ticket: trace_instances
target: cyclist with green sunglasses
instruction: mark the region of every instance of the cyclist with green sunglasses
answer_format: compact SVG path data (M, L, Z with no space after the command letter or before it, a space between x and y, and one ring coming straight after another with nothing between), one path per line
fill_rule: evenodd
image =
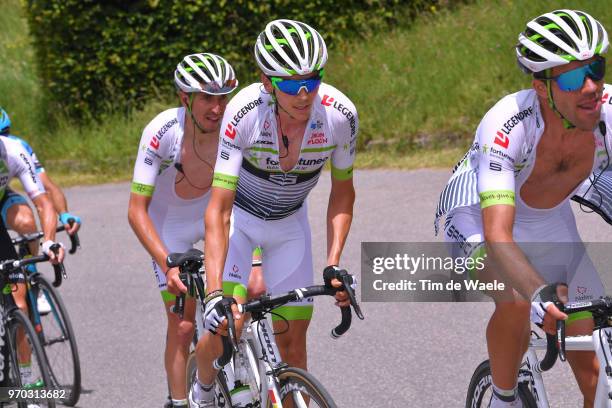
M205 243L207 291L204 327L210 331L201 338L197 348L198 364L198 379L190 393L191 407L214 406L212 385L215 375L212 365L222 341L216 335L225 317L218 314L215 306L225 297L234 297L240 304L246 301L251 259L248 255L257 244L263 249L263 274L268 293L275 294L314 284L310 230L305 201L308 194L316 184L327 161L331 163L331 190L327 214L328 238L326 264L333 268L338 265L351 223L355 196L352 177L358 126L357 112L351 101L337 89L322 82L324 66L328 58L324 40L316 30L303 23L290 20L276 20L268 24L255 43L255 58L260 69L262 82L253 84L240 91L228 104L221 127L221 136L210 201L205 215L206 235ZM277 309L274 324L277 342L283 360L291 366L307 368L306 335L313 309L312 301L302 300ZM340 306L348 305L345 291L336 296Z
M570 205L570 199L582 183L594 180L609 166L612 130L612 109L609 96L611 88L604 84L605 60L602 55L609 47L608 37L603 25L585 12L569 10L557 10L542 15L529 22L519 37L516 54L520 68L532 76L532 88L506 96L490 109L479 125L472 148L458 164L440 198L436 215L436 230L439 218L445 215L444 235L455 257L486 257L484 270L471 272L470 279L506 282L506 290L488 294L495 300L495 310L487 326L487 339L494 393L489 404L493 408L522 406L517 396L517 375L522 356L527 348L530 332L530 321L542 325L547 332L554 333L556 320L568 319L554 304L553 300L587 301L605 294L598 274L584 250ZM568 351L567 356L584 397L586 407L592 407L599 365L593 353ZM593 320L588 314L567 321L568 334L588 334L592 332ZM571 250L559 243L572 243Z

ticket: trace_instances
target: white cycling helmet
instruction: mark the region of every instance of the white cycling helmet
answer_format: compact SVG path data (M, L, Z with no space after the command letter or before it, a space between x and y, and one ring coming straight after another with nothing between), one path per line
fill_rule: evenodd
M234 71L230 64L223 58L217 55L209 53L199 53L186 56L177 66L174 76L176 86L185 93L200 92L204 92L209 94L218 95L227 94L235 90L238 84Z
M265 29L258 37L254 49L255 58L261 70L268 76L285 76L310 74L323 68L327 60L327 50L324 40L318 32L307 24L292 20L280 19L268 23Z
M519 43L516 47L516 53L519 65L525 72L532 73L539 72L554 67L566 64L575 60L586 60L596 55L604 54L607 50L609 45L607 32L601 24L590 15L581 11L563 9L544 14L527 23L525 30L518 36Z

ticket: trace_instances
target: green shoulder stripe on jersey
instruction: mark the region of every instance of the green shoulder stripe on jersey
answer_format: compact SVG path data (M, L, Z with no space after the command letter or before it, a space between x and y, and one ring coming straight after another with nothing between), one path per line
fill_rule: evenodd
M238 176L233 176L220 173L214 173L212 187L218 187L234 191L237 189L238 180Z
M348 168L344 169L340 169L336 168L332 165L331 167L332 177L338 180L348 180L352 178L353 174L353 167L351 166Z
M283 306L273 309L272 320L275 321L279 321L285 319L289 321L302 320L311 320L313 312L313 305L308 305L304 306Z
M145 196L152 196L155 189L155 187L153 186L148 185L135 182L132 182L131 188L131 192L134 193Z
M486 208L493 205L503 204L515 206L515 193L510 190L500 190L496 191L483 192L479 194L480 200L480 205L482 209Z

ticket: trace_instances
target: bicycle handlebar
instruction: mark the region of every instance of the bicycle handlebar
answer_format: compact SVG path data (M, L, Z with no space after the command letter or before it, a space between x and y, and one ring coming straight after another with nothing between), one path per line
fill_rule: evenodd
M27 265L36 263L45 262L49 260L49 256L45 254L40 255L31 257L17 260L9 260L0 262L0 271L4 271L9 272ZM61 279L62 275L66 277L65 269L62 262L57 264L53 264L53 267L55 274L56 281L60 280L58 284L54 281L53 286L57 287L61 283ZM55 253L59 252L60 245L56 243L49 248Z
M21 235L11 240L13 245L20 245L29 242L37 240L43 237L44 235L43 231L39 231L33 233ZM77 232L72 235L68 235L71 243L71 247L68 252L73 255L80 246L80 240ZM65 225L61 225L56 228L56 232L60 232L65 231ZM75 221L72 217L67 221L71 227Z
M558 356L561 361L566 361L565 338L565 321L559 319L556 326L556 336L547 334L547 347L545 356L539 363L537 369L542 372L551 369ZM603 298L587 301L573 302L558 306L562 312L567 314L581 312L585 311L592 312L595 319L612 315L612 297L603 297Z

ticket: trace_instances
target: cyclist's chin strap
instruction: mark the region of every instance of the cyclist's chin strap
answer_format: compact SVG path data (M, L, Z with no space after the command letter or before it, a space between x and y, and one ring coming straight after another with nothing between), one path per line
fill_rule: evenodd
M192 120L192 121L195 125L201 132L206 133L204 129L203 129L195 118L192 112L193 93L188 94L190 95L189 106L188 104L187 109Z
M574 125L562 115L560 111L557 109L553 99L552 92L551 81L550 79L546 79L547 93L548 98L548 103L550 107L557 116L562 120L564 128L566 129L570 129L575 128L575 125Z

